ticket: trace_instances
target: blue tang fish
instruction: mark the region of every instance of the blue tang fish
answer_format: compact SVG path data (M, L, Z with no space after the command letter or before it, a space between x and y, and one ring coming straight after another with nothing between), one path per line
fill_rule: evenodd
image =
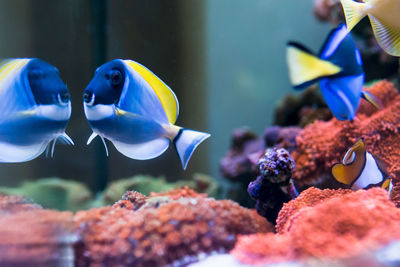
M53 66L39 59L20 58L22 59L10 59L0 62L0 162L23 162L28 161L37 157L48 148L53 156L55 143L59 139L66 143L73 144L72 140L65 132L66 127L71 114L71 108L70 95L66 86L60 78L58 70Z
M347 151L343 158L342 162L334 164L331 169L333 177L339 182L345 184L350 185L353 190L366 189L375 186L380 186L388 191L390 196L393 187L392 180L389 176L382 161L377 157L366 151L364 140L361 138Z
M104 138L110 140L119 152L132 159L144 160L154 158L162 154L169 146L171 140L177 151L184 169L185 169L192 154L200 143L210 136L210 134L191 130L174 125L179 112L179 107L177 99L173 91L160 79L148 69L135 61L117 59L100 66L96 71L94 77L84 91L84 111L93 132L87 141L88 145L96 136L100 136L108 154Z
M341 24L330 33L318 56L314 55L311 51L299 44L294 42L289 42L287 49L287 60L290 80L295 89L303 89L308 87L318 81L323 96L328 106L335 117L340 120L351 120L355 117L359 104L361 96L379 109L380 104L376 98L371 94L362 90L364 85L364 73L362 67L362 61L360 53L352 37L349 33L345 25Z

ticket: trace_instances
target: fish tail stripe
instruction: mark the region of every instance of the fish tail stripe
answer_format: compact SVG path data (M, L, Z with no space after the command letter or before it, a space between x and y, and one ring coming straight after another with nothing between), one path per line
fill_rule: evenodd
M183 169L185 170L190 159L194 151L200 143L201 143L210 136L210 134L191 130L187 129L181 128L173 140L173 143L175 147L182 164Z
M356 2L352 0L341 0L341 2L345 15L347 27L349 31L350 31L355 27L362 18L366 16L366 15L363 10L365 3L362 3Z
M392 26L386 25L373 16L369 14L369 16L373 30L378 42L383 49L389 54L393 56L400 57L400 29Z
M316 81L320 78L335 75L341 71L340 67L328 61L323 60L319 58L310 52L300 45L290 42L287 47L287 62L289 70L289 77L291 82L293 86L301 88L306 85L310 85L311 82Z
M176 96L174 92L159 78L152 72L148 69L142 65L134 61L130 60L124 60L124 62L132 68L142 76L147 83L151 86L158 97L164 109L167 116L168 120L171 124L175 123L179 113L179 104Z

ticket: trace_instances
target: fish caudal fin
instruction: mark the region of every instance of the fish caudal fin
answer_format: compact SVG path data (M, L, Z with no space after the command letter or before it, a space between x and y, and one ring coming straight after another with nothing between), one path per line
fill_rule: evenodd
M328 61L319 58L311 52L301 45L294 42L289 42L287 46L287 61L289 72L289 77L292 84L295 88L305 88L309 86L315 82L322 77L326 77L334 75L341 71L340 67Z
M389 54L393 56L400 57L400 28L395 27L388 25L385 24L377 19L371 15L369 15L369 16L374 33L377 40L380 46Z
M352 0L340 0L345 14L346 22L348 30L350 31L355 27L362 18L366 16L366 14L364 10L365 3L362 3L356 2Z
M210 137L210 134L196 131L187 129L181 128L176 136L173 140L174 145L179 156L184 170L186 169L188 162L190 159L194 151L201 142L202 142L209 137Z

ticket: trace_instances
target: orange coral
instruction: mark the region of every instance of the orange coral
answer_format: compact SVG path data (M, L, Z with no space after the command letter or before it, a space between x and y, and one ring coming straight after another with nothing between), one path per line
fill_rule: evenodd
M296 166L294 177L298 185L310 185L317 184L323 180L333 179L330 174L332 164L339 161L348 148L361 137L364 137L367 150L382 159L391 175L398 180L400 177L395 177L394 169L399 166L400 160L400 155L399 151L400 143L400 136L399 132L400 124L400 96L393 84L386 81L382 81L377 83L367 90L380 99L385 108L378 110L368 103L364 101L361 102L357 115L353 121L340 121L334 118L327 122L317 121L307 126L296 138L296 150L292 152L292 156L295 160Z
M379 188L374 188L367 191L361 190L354 192L342 190L338 192L331 190L310 189L303 192L298 199L294 200L289 204L294 208L290 213L284 212L289 216L288 221L292 221L291 225L279 234L259 234L239 237L237 244L231 253L241 262L249 264L264 264L274 262L294 260L304 260L311 257L330 259L346 258L379 248L393 240L400 238L400 209L396 208L392 202L388 200L387 192Z
M74 218L83 240L77 247L77 266L119 265L124 266L162 266L179 260L183 261L202 252L210 252L218 250L229 250L233 247L236 240L236 235L272 231L272 226L253 210L246 209L231 201L227 200L217 201L199 194L188 188L184 188L161 194L152 194L146 199L146 203L137 208L133 205L128 205L128 201L135 203L139 200L143 200L143 195L126 193L123 201L118 202L112 207L107 207L78 212Z

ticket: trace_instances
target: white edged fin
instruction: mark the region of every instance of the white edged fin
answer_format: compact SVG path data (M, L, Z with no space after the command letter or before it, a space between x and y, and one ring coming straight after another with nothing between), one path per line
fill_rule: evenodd
M65 133L64 133L58 137L60 140L61 141L65 144L70 145L74 145L74 143L72 139Z
M363 9L364 9L365 3L362 3L356 2L352 0L340 0L344 11L347 27L350 32L358 23L362 18L366 16L366 15Z
M374 33L377 40L380 46L389 54L393 56L400 57L400 29L392 26L386 25L371 15L369 15L369 16Z
M201 142L210 137L210 134L182 128L174 139L174 144L180 158L184 170L186 170L187 165L194 151Z
M45 151L48 146L48 142L43 142L39 144L36 144L28 146L20 146L14 145L7 143L0 142L0 162L6 162L10 163L15 162L25 162L33 159L37 157Z
M88 139L87 141L87 145L89 145L93 140L95 138L99 135L98 134L94 132L92 132L92 133Z
M160 155L165 152L168 148L170 143L169 139L162 137L164 138L159 138L148 142L137 144L128 144L120 142L114 140L110 140L114 145L119 152L128 157L133 159L140 160L146 160L158 157Z

